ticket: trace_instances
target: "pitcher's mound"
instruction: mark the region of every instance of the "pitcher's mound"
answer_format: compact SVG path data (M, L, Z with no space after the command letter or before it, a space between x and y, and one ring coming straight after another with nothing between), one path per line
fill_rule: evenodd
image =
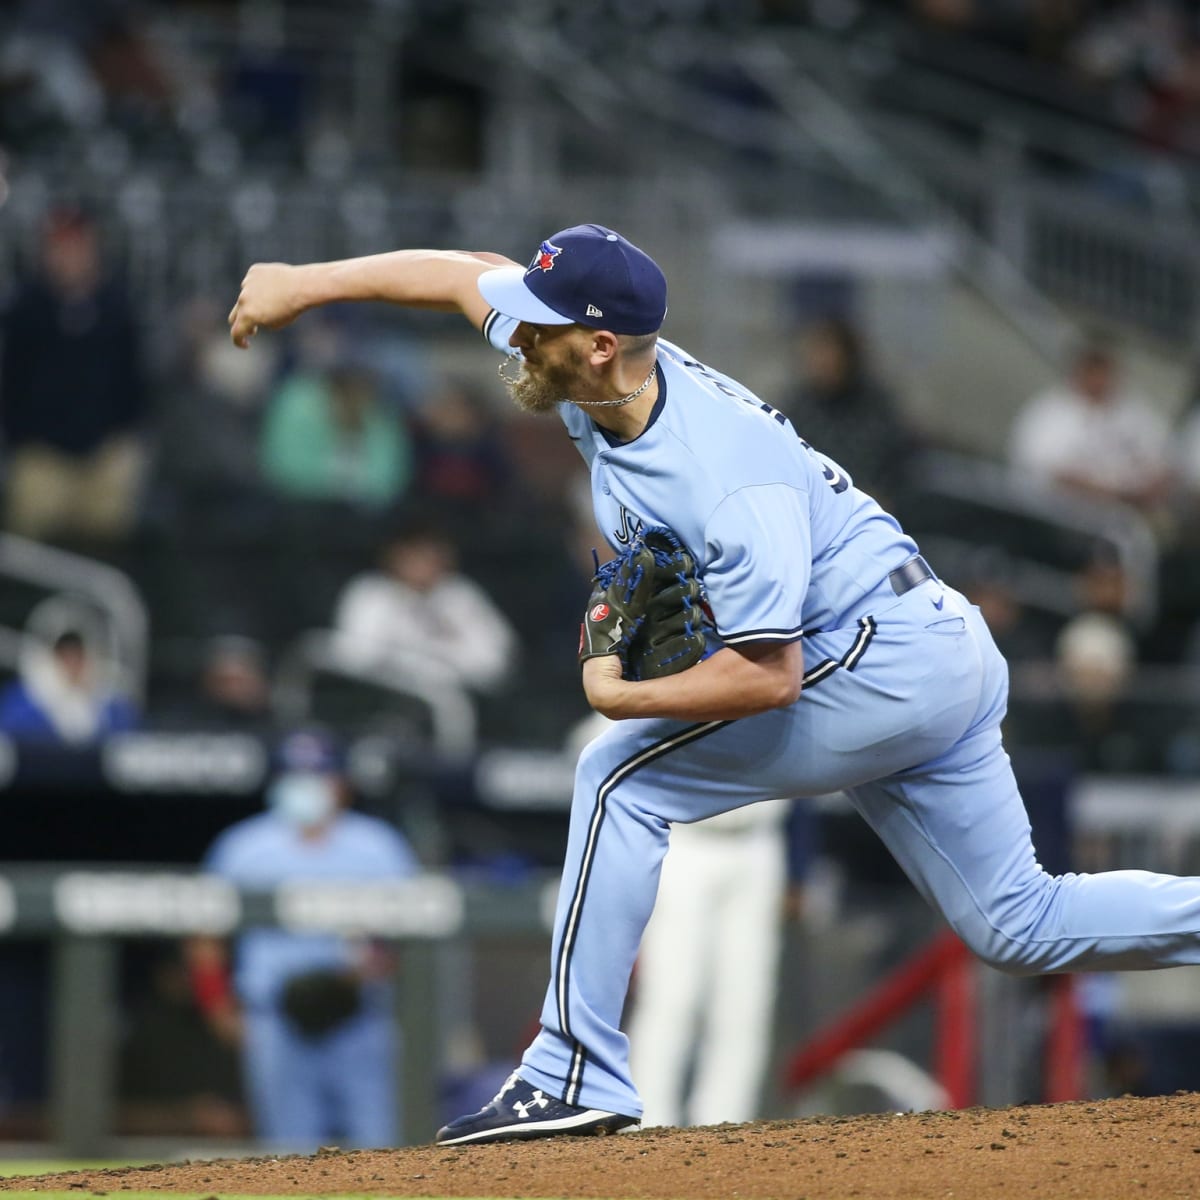
M1200 1094L1182 1092L1173 1096L946 1112L819 1118L684 1130L657 1129L608 1137L562 1138L482 1146L345 1152L329 1149L311 1157L261 1158L90 1171L0 1181L0 1190L72 1190L83 1195L142 1191L273 1194L374 1194L409 1197L586 1197L700 1200L735 1197L882 1200L971 1200L978 1197L1080 1197L1089 1200L1122 1200L1141 1195L1158 1200L1200 1197Z

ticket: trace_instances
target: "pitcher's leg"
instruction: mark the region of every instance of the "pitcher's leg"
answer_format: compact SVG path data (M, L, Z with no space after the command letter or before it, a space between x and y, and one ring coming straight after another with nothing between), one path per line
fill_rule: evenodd
M972 950L989 964L1014 973L1033 974L1067 970L1143 969L1200 963L1200 878L1167 876L1134 870L1051 877L1037 862L1028 819L997 729L989 726L974 733L940 759L920 769L851 790L852 799L929 902L939 909Z
M551 960L551 979L541 1017L542 1030L526 1052L519 1077L568 1104L636 1116L643 1108L629 1075L627 1040L619 1026L633 962L654 902L670 822L695 820L777 794L750 780L755 750L753 722L713 722L690 726L652 721L624 723L587 746L579 759L568 844L557 909Z

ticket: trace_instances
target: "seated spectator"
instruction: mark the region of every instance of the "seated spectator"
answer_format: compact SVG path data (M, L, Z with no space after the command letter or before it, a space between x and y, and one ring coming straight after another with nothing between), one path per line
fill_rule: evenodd
M1105 613L1085 612L1066 623L1055 645L1055 671L1050 690L1040 700L1011 705L1007 727L1014 747L1056 751L1078 771L1133 772L1158 768L1157 751L1146 722L1154 717L1140 712L1127 694L1136 663L1136 649L1132 636L1117 619Z
M352 578L338 600L334 622L336 630L344 635L347 655L367 665L388 662L396 653L425 656L443 665L463 686L483 692L495 690L510 677L518 650L517 636L508 620L479 585L459 572L457 546L436 524L414 518L385 543L380 556L380 570Z
M261 443L262 467L266 478L283 496L299 500L332 501L379 509L392 505L406 493L412 477L412 453L406 429L399 415L383 403L374 373L343 342L333 352L332 362L314 368L306 367L286 378L271 400Z
M6 142L29 143L50 134L58 139L73 130L92 132L108 118L119 126L143 126L149 118L167 119L171 112L175 79L172 72L159 58L152 39L145 34L149 23L138 7L123 0L15 0L6 5L5 28L0 44L0 136Z
M860 332L844 317L826 317L805 328L801 343L801 383L781 406L803 438L819 451L844 467L859 486L890 507L902 483L903 471L918 438L899 410L892 392L872 374Z
M489 412L487 404L470 385L462 381L451 380L446 382L419 410L413 432L417 471L417 489L422 496L440 504L467 510L477 521L481 506L496 501L508 485L511 472L510 465L504 453L497 421Z
M134 729L140 720L132 702L108 685L106 666L79 631L68 629L59 634L50 646L31 637L22 651L19 677L0 692L0 730L19 740L75 746L92 743L109 734Z
M275 347L262 346L263 354L246 355L233 346L221 325L215 303L198 297L185 305L179 325L181 346L162 407L156 473L160 488L186 512L210 521L219 512L244 523L247 507L265 493L258 452L261 424L277 362Z
M1084 495L1128 503L1148 512L1156 512L1165 500L1171 475L1169 427L1162 413L1142 395L1122 385L1118 361L1108 345L1092 340L1076 351L1067 379L1030 399L1020 411L1012 431L1009 451L1011 464L1045 483L1072 489Z
M155 710L156 724L161 727L196 729L217 732L268 732L273 724L270 703L270 685L264 648L253 638L235 635L221 635L210 639L205 645L195 692L165 711Z
M1052 638L1020 599L1012 583L1014 565L1003 551L987 548L965 562L954 580L955 585L974 604L978 606L998 647L1010 664L1049 659L1052 655Z
M56 209L42 230L42 275L19 286L0 323L3 352L0 362L0 427L7 456L6 525L13 532L38 539L69 538L117 540L129 532L135 519L143 465L142 423L147 405L141 346L134 314L125 287L104 275L98 231L91 217L80 209Z

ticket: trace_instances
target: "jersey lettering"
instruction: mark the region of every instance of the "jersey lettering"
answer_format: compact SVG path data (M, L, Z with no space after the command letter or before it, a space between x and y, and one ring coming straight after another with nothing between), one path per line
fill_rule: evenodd
M631 515L623 505L620 508L621 523L619 528L614 531L614 538L620 545L627 545L637 536L643 525L642 519Z
M786 425L787 419L782 413L751 393L737 390L718 377L702 363L691 359L685 359L683 365L694 370L701 375L719 391L732 398L754 405L781 425Z
M781 426L787 428L789 424L787 417L781 412L751 393L738 391L728 385L700 362L686 358L683 365L695 371L702 376L718 390L729 397L751 404L769 416ZM821 467L823 477L834 492L840 494L848 489L849 481L847 477L820 458L816 460ZM801 443L805 449L816 458L816 450L801 436Z
M822 473L826 481L835 493L844 492L849 486L849 481L846 476L832 466L826 461L819 458L817 460L822 469ZM817 457L817 452L804 438L800 437L801 444L812 456Z

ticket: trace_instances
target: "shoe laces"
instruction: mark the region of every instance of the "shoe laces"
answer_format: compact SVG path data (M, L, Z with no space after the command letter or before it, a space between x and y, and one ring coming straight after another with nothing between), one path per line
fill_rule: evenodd
M519 1073L515 1069L509 1076L499 1091L493 1099L493 1103L500 1102L504 1095L513 1089L516 1085L519 1079Z

